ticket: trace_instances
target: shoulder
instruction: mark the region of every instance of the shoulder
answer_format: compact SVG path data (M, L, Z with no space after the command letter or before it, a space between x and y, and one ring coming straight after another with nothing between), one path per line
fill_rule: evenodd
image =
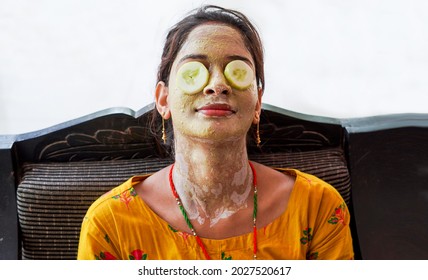
M339 192L331 185L316 176L295 169L285 168L274 168L274 171L288 178L293 178L291 188L289 184L280 184L281 181L277 181L275 186L271 187L270 189L278 188L280 190L286 188L290 194L285 196L283 191L273 191L273 193L277 193L280 200L289 200L286 204L291 212L296 213L301 213L298 215L317 217L327 216L338 209L343 209L347 211L347 206Z
M350 221L349 211L347 205L339 193L334 187L317 177L297 170L288 169L284 171L296 174L296 181L292 195L293 199L293 208L303 210L308 216L309 220L313 220L313 224L333 224L339 222L344 225L348 225Z
M304 195L308 196L308 198L321 199L321 198L335 201L335 202L339 202L343 201L343 199L338 191L333 186L316 176L294 169L278 168L276 169L280 172L289 174L295 177L295 186L296 192L300 193Z
M284 168L270 167L262 164L254 163L257 171L258 184L265 187L269 192L278 192L293 193L293 196L305 196L309 199L319 200L321 198L336 201L343 201L343 199L338 191L331 185L318 177L308 173L303 172L299 170L290 168Z
M134 189L134 186L140 183L151 175L143 175L141 176L134 176L129 179L118 186L105 193L92 203L87 212L86 216L95 216L101 213L112 212L116 207L120 205L118 202L126 203L126 207L137 195Z

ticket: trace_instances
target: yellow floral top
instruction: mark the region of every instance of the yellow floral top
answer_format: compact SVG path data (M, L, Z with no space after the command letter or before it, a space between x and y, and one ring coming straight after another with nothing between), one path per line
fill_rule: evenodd
M137 194L133 187L150 175L133 177L96 200L87 212L82 224L78 254L78 259L142 259L153 260L204 259L203 252L192 235L175 230L149 208ZM293 169L277 169L297 177L289 199L288 206L284 213L264 228L259 228L257 233L258 245L257 259L354 259L352 240L349 227L350 217L347 207L340 195L332 186L313 176ZM236 260L253 259L253 233L219 240L201 238L208 252L212 259L231 259Z

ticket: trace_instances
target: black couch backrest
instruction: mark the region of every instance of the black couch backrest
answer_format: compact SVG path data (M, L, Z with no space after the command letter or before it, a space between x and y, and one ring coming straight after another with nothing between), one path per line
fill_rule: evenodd
M428 208L428 114L410 114L340 120L299 114L264 104L260 128L262 140L261 150L249 136L248 149L250 158L273 167L286 167L297 168L320 177L337 188L349 206L352 217L351 227L357 259L428 259L428 222L426 215ZM0 136L0 259L75 259L81 220L88 206L100 195L133 175L153 172L170 163L167 144L166 152L153 136L148 124L152 104L136 113L128 109L118 108L106 110L46 129L26 134Z

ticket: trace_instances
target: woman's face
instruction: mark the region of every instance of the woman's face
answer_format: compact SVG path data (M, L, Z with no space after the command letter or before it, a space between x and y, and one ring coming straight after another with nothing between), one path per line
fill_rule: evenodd
M251 85L243 90L234 89L225 77L224 70L227 64L234 60L241 60L248 64L255 74L254 62L250 53L246 48L240 33L235 29L226 25L213 23L201 25L192 30L177 56L172 66L169 80L167 102L173 122L175 134L179 133L186 136L209 140L235 140L245 136L252 123L257 122L256 113L260 111L261 95L258 91L255 75ZM177 85L176 74L181 65L191 61L198 61L205 65L209 73L208 83L200 92L189 94L180 89Z

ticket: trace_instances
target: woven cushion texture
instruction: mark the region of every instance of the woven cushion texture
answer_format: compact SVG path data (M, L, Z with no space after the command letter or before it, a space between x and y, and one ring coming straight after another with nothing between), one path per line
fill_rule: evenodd
M17 190L18 208L18 213L22 236L22 259L76 259L81 222L88 208L99 196L122 183L134 175L152 173L173 162L169 159L149 158L151 159L142 159L107 161L52 163L28 163L24 165L24 174ZM250 155L250 159L268 166L295 168L314 175L333 185L349 205L350 195L350 178L343 151L336 149L327 149L318 151L266 154Z

